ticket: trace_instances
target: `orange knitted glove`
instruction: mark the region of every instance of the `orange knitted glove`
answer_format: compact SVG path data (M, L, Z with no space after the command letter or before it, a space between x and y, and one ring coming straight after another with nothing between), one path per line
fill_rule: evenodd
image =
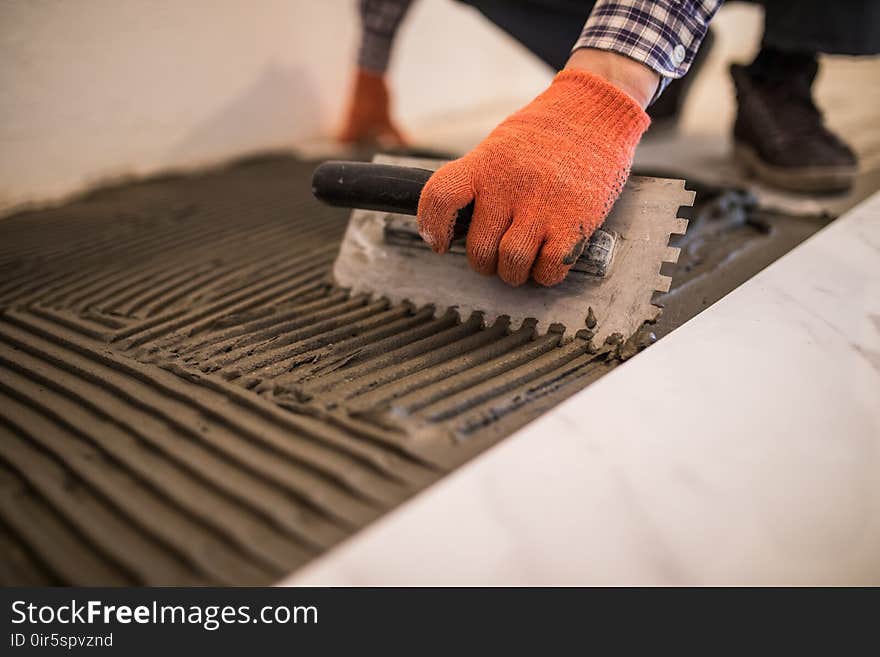
M390 118L390 95L385 81L382 75L361 69L356 74L344 127L338 137L339 142L369 145L377 144L386 148L406 146L406 140Z
M457 211L475 200L473 216L467 239L467 254L471 268L486 275L496 274L513 286L523 284L531 276L538 283L549 286L561 282L581 253L590 235L604 220L627 179L637 143L651 121L635 100L601 77L583 71L567 69L558 74L548 89L525 107L508 118L470 153L437 169L422 191L418 208L419 230L424 240L437 252L442 254L449 248Z

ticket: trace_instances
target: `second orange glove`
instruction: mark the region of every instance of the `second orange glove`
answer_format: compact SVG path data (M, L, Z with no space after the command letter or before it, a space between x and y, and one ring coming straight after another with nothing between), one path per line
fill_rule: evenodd
M449 247L457 211L475 200L474 212L467 239L467 253L471 267L482 274L497 274L510 285L520 285L530 277L542 285L554 285L563 280L593 231L603 222L628 177L636 145L651 121L635 100L602 78L583 71L566 69L558 74L549 88L528 105L508 118L469 154L440 168L430 179L421 193L418 212L420 234L437 253L444 253Z

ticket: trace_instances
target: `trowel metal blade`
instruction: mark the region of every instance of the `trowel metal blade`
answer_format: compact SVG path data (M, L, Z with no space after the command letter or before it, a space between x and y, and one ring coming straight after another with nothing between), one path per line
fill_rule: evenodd
M398 303L407 301L417 306L433 305L439 314L452 307L464 318L475 312L483 313L487 323L502 315L510 316L512 327L532 317L541 332L553 324L563 324L569 337L581 329L589 328L597 345L616 334L624 340L637 331L645 321L655 320L661 310L651 302L655 291L667 292L672 279L659 273L662 262L677 262L679 250L668 245L671 234L684 234L688 221L677 216L680 207L693 205L694 193L685 189L683 180L631 176L602 229L616 237L611 270L602 278L574 271L559 285L545 288L530 281L520 287L511 287L495 276L483 276L471 270L463 253L448 253L442 256L426 250L391 244L385 241L385 226L400 215L364 210L353 210L333 271L336 282L356 293L366 293ZM376 156L376 162L436 169L445 161L398 157ZM591 326L585 325L589 314Z

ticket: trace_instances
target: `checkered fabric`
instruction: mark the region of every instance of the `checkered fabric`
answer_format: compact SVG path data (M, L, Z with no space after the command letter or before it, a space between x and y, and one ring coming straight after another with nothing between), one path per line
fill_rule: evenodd
M587 47L616 52L645 64L661 76L661 82L655 100L672 79L679 78L686 74L707 31L709 22L724 0L598 0L595 5L576 44L574 49Z

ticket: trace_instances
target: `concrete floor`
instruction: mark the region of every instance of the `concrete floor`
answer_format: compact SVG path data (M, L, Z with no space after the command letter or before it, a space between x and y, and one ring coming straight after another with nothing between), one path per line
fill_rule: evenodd
M414 308L346 294L327 279L348 213L318 205L309 195L310 164L279 155L189 176L159 178L98 190L64 206L0 220L0 308L0 471L4 492L0 516L5 583L259 584L278 580L620 364L617 353L591 353L586 339L555 333L539 335L529 326L511 332L505 322ZM828 222L769 215L704 186L677 266L662 320L651 329L661 338Z

